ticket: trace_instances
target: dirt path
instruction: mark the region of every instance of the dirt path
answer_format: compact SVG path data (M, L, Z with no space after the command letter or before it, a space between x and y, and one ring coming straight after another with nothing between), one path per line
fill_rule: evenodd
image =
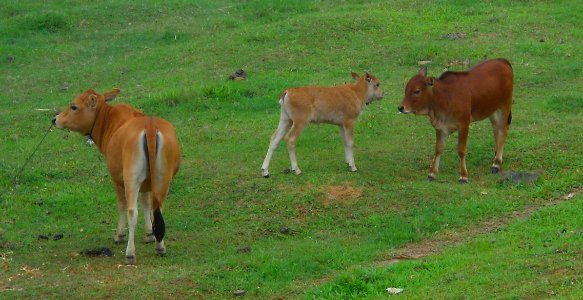
M454 231L449 231L439 234L432 238L407 244L405 246L393 251L387 255L388 259L373 262L368 266L373 267L382 267L398 263L405 260L420 259L438 253L448 246L457 245L474 238L479 235L497 231L502 227L516 220L522 220L527 218L537 211L545 207L556 205L569 200L583 192L583 188L579 187L560 197L554 198L537 205L531 205L522 210L513 212L509 215L482 222L470 228L461 228ZM336 276L336 271L333 274L316 280L305 282L298 282L295 289L297 291L302 291L311 287L323 284L330 281Z

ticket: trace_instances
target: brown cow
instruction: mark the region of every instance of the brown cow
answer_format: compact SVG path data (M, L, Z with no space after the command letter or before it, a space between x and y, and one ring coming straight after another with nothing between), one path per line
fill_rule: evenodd
M353 129L354 124L366 105L373 101L382 99L384 94L380 87L379 79L367 72L362 77L352 71L352 77L356 80L356 84L348 84L331 87L317 87L313 86L287 89L281 95L279 101L281 108L280 119L278 127L272 136L267 154L262 166L262 173L263 177L269 177L268 167L273 154L284 136L288 134L286 139L292 170L295 174L300 175L301 171L298 166L295 153L295 142L308 123L328 123L340 126L340 135L345 147L345 160L351 172L357 171L354 160L353 153L354 144Z
M439 78L427 77L427 67L423 67L406 85L404 98L399 108L400 113L413 113L417 115L428 115L436 132L436 141L435 154L428 177L430 181L434 179L438 171L440 159L446 137L452 132L459 131L458 138L458 154L461 161L459 182L466 183L468 177L465 158L467 149L466 145L470 123L489 118L493 127L496 146L495 158L492 167L492 173L497 173L501 168L504 144L512 117L511 112L513 85L513 70L511 64L505 59L495 59L482 62L465 72L445 72Z
M129 234L126 252L126 264L136 264L134 236L138 216L137 205L139 192L145 216L146 242L155 242L158 255L164 255L166 251L163 240L165 232L165 224L160 210L168 193L170 182L179 169L180 159L180 150L173 126L165 120L154 117L147 117L140 111L126 104L111 106L106 102L113 100L121 90L115 89L102 95L90 89L74 99L67 108L52 120L57 128L66 128L84 135L89 135L106 158L107 166L112 177L118 199L119 220L115 238L116 243L122 242L125 235L126 211L129 222ZM153 225L151 218L153 212Z

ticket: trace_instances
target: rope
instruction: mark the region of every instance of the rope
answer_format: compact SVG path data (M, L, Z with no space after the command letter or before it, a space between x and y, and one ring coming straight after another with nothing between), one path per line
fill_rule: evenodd
M51 125L47 131L36 147L34 149L32 152L24 162L24 164L20 168L12 180L12 184L17 185L18 183L18 176L20 176L34 155L49 133L53 129L53 125L51 122ZM2 198L8 189L5 189L0 195L0 202L2 202Z

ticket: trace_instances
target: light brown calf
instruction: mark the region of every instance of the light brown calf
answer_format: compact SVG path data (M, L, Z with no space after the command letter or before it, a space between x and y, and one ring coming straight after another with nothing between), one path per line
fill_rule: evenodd
M55 117L53 121L57 128L66 128L91 137L105 157L117 193L119 218L115 239L116 244L122 242L125 236L126 214L129 221L129 234L126 252L126 264L136 264L134 236L138 216L137 205L139 192L144 211L146 232L146 242L155 242L158 255L164 255L166 251L163 240L165 232L165 224L160 210L168 193L170 183L179 168L180 160L180 150L173 126L163 119L145 116L142 112L126 104L111 106L106 102L113 100L121 90L115 89L102 95L90 89L74 99L66 109ZM151 219L153 213L153 224Z
M437 79L427 76L427 67L422 68L408 83L405 89L405 96L398 110L403 113L413 113L419 115L428 115L436 132L436 139L435 156L432 162L428 178L433 181L439 169L440 156L443 150L446 137L451 133L458 131L458 154L460 158L460 182L464 183L468 181L466 165L467 140L470 123L489 118L492 124L495 138L495 158L492 167L492 173L497 173L501 168L504 144L512 117L511 111L513 87L513 70L511 64L505 59L495 59L482 62L465 72L445 72Z
M355 123L365 106L376 100L382 99L383 95L379 80L367 72L362 77L352 71L352 77L356 80L356 84L348 84L331 87L304 87L287 89L281 95L279 101L281 108L279 125L271 139L268 151L262 166L262 173L263 177L269 177L268 167L273 154L283 137L287 134L287 145L292 169L297 175L302 174L296 159L295 148L295 142L308 123L328 123L340 126L340 135L345 147L345 160L351 171L357 171L353 155L354 140L353 135L353 128Z

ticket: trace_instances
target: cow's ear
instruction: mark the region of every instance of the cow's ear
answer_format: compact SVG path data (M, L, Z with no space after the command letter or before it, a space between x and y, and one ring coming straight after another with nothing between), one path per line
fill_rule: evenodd
M92 110L94 110L96 108L97 104L97 95L90 95L87 102L87 107Z
M372 79L371 75L367 72L365 72L365 77L366 81L370 83L372 80Z
M358 80L360 77L357 73L353 72L351 72L351 75L354 80Z
M435 77L427 77L426 80L426 86L431 87L435 84L434 83Z
M425 66L424 66L420 69L419 74L425 77L427 76L427 70L428 68L426 64Z
M115 99L121 91L119 88L115 88L110 91L105 93L104 96L106 102L110 101Z

